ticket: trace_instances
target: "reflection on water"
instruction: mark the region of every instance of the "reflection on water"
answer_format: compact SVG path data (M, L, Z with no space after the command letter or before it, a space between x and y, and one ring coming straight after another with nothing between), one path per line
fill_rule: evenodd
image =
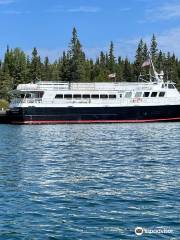
M180 226L179 222L180 206L180 170L179 166L180 162L180 137L179 133L180 123L156 123L151 124L112 124L82 125L26 126L0 125L0 235L0 239L135 239L134 230L136 226L148 228L167 227L174 231L170 234L147 234L145 239L169 239L173 237L178 240Z

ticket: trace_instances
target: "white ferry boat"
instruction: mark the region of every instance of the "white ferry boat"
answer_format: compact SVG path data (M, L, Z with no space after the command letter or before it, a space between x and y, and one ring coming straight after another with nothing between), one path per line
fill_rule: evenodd
M13 97L10 104L10 108L8 114L8 118L11 123L18 124L42 124L75 123L114 123L137 122L149 122L172 121L180 121L180 94L176 88L174 82L170 81L164 81L162 71L159 75L155 70L153 65L153 74L149 76L149 81L144 81L141 76L141 81L135 82L103 82L79 83L57 82L41 82L18 85L17 89L13 91Z

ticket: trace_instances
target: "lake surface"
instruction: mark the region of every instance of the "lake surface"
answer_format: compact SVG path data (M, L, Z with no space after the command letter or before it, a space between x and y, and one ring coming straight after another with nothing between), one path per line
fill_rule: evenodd
M148 124L118 124L64 125L24 126L0 125L0 239L5 240L28 239L66 239L70 240L81 239L91 240L102 239L180 239L180 123L150 123ZM163 229L171 231L167 233L145 233L141 236L136 236L134 231L137 226L152 230Z

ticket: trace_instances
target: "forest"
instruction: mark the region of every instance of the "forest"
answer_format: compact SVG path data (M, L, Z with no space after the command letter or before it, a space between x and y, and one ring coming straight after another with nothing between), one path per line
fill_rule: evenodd
M101 82L112 81L137 81L140 73L144 73L148 69L142 67L143 62L148 58L148 51L150 51L153 61L157 71L163 70L165 75L165 79L172 80L177 83L177 87L180 88L180 60L176 57L175 53L165 52L158 49L158 45L155 34L152 37L149 50L148 50L147 43L140 39L134 56L134 60L130 61L127 57L125 58L115 56L113 42L111 42L108 51L106 52L101 51L95 60L87 58L84 51L81 43L78 37L77 30L73 27L72 36L70 41L68 50L63 52L61 57L53 62L50 62L48 56L43 59L39 56L38 51L36 47L33 48L31 56L28 56L22 49L18 48L11 49L8 45L2 61L0 61L0 99L9 100L9 92L21 83L26 83L38 81L55 81L88 82L103 81ZM109 78L112 74L116 78Z

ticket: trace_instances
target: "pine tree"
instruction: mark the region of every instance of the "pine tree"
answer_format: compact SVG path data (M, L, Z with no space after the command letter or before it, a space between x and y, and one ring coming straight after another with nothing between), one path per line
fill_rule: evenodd
M42 71L43 69L41 76L42 76L42 80L48 80L48 81L52 80L51 77L52 77L51 66L50 61L49 63L49 58L47 57L45 57L43 67Z
M108 69L110 73L114 73L115 71L115 62L114 49L114 45L112 41L111 40L110 47L108 57Z
M32 58L30 68L30 76L32 81L40 80L42 77L42 65L40 57L38 54L38 52L36 48L33 48L32 54Z
M116 66L116 74L117 72L116 76L117 74L116 79L118 81L122 81L123 79L123 74L124 62L121 57L118 57L118 62Z
M137 80L142 70L142 65L145 59L145 54L146 48L142 39L141 39L138 45L138 47L136 51L136 53L134 65L134 75Z
M145 42L143 48L142 53L143 61L147 60L149 57L148 48L146 43Z
M66 54L65 50L63 53L62 59L60 61L59 75L59 79L62 81L71 81L70 65L70 59L69 54Z
M60 62L60 61L55 60L53 64L51 66L51 79L54 81L59 81L60 80L59 76Z
M87 58L85 65L86 78L88 82L94 81L93 80L93 60L92 59L88 60Z
M153 35L151 40L151 44L150 51L153 62L155 66L157 65L157 61L158 51L156 38L154 34Z
M160 50L157 57L157 62L156 67L157 65L157 70L159 73L162 69L163 70L164 67L165 57L163 54L164 53Z
M30 59L20 48L10 49L8 45L2 63L0 60L0 98L4 98L8 99L8 92L20 83L27 83L37 79L49 80L74 81L113 81L107 78L110 73L116 73L116 80L120 81L124 80L128 81L137 80L140 73L144 74L148 73L148 68L142 68L142 64L148 57L148 49L146 43L141 39L138 45L134 62L130 62L128 58L124 59L120 56L117 57L117 62L114 53L114 45L112 41L108 52L100 52L100 54L95 61L86 58L85 54L82 49L82 46L78 38L76 29L74 27L68 52L63 52L62 56L51 64L47 56L42 64L36 48L33 49L32 56ZM166 53L158 50L158 45L154 34L152 37L150 51L157 71L164 70L165 75L165 79L170 79L177 82L180 89L180 62L174 54Z
M27 73L26 56L24 52L21 49L17 48L13 49L9 49L9 47L7 47L7 51L6 51L4 59L4 63L2 65L2 70L4 74L4 76L7 76L7 79L11 79L11 84L7 84L5 85L9 86L12 84L13 84L13 88L17 86L19 84L24 82L26 78Z
M133 81L132 76L131 66L130 62L129 62L127 57L126 56L124 63L123 75L123 79L126 81Z
M11 75L14 81L14 85L16 86L21 83L25 82L26 77L27 73L26 56L24 52L20 49L19 48L15 48L13 52L13 63L12 61L13 67Z
M101 66L101 67L105 69L106 67L106 57L104 53L103 52L102 50L100 53L99 59L99 63Z
M13 86L13 81L8 72L5 72L1 71L0 74L0 98L3 99L9 100L10 89L11 91L14 87Z
M13 53L12 49L8 48L10 47L8 45L7 48L4 58L3 68L3 72L5 72L9 74L10 75L12 75L13 67Z
M171 79L169 79L175 82L178 82L178 60L177 60L175 55L174 52L171 58Z
M76 29L74 28L73 27L72 37L70 45L70 48L69 53L70 59L69 63L71 76L70 79L72 82L76 82L78 81L83 82L81 81L86 81L85 63L85 55L83 51L82 50L82 46L78 38Z

